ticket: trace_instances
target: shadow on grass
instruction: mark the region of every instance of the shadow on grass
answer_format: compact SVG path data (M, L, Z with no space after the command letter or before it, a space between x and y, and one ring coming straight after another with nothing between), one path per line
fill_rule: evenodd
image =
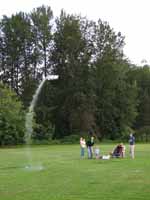
M5 170L18 169L22 169L26 167L24 166L9 166L5 167L0 167L0 171L3 170L1 171Z
M122 163L129 162L129 160L127 159L113 158L112 158L108 160L100 159L95 160L97 159L94 160L96 161L95 164L104 164L117 163ZM94 163L94 162L93 161L93 163Z
M26 165L24 166L12 166L4 167L0 167L0 171L2 171L7 170L5 171L10 170L22 169L28 171L42 171L46 168L41 165Z

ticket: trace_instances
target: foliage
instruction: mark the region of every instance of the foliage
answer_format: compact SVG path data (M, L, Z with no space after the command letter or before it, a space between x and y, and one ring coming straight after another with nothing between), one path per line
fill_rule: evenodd
M149 142L150 140L150 126L144 126L142 127L135 132L136 141L145 142Z
M22 105L17 96L10 88L8 88L2 84L0 84L0 145L9 144L14 144L21 143L23 142L24 128L24 113L22 109Z
M34 39L33 37L34 49L34 61L35 67L38 62L40 57L40 62L42 65L41 70L45 77L47 76L49 71L50 71L50 66L48 60L52 44L51 45L52 37L51 31L52 27L51 21L53 17L53 13L50 7L45 7L44 5L33 10L32 13L30 15L32 25L31 32L33 33Z
M56 118L54 118L55 122L55 133L54 137L56 138L71 134L74 134L74 132L86 130L88 129L93 120L94 102L94 94L91 87L91 78L89 62L90 57L87 43L86 39L83 34L80 28L82 23L80 17L71 15L68 15L62 11L60 17L56 20L57 30L54 35L54 49L52 59L54 67L53 68L54 73L59 75L59 79L57 84L56 104L56 109L54 110Z
M41 140L62 139L65 137L66 141L72 134L77 136L87 132L92 128L98 139L112 139L125 138L128 134L131 127L137 130L150 125L150 85L149 66L139 67L131 65L124 55L123 48L125 43L125 39L120 32L116 33L111 27L108 22L102 21L100 18L97 22L89 20L78 15L68 14L62 10L59 17L56 17L53 21L53 12L50 6L43 6L36 8L30 13L19 12L9 17L5 16L0 20L0 79L17 93L18 98L22 101L24 108L27 109L30 103L35 90L43 78L50 74L55 74L59 75L58 80L46 81L39 96L35 110L35 124L33 136L34 140ZM8 125L3 121L5 129L9 131L14 125L13 121ZM16 142L14 130L11 137L6 139L8 141Z
M79 143L79 135L68 135L70 136L65 136L64 138L60 140L62 144L75 144Z
M137 139L142 141L145 140L149 140L149 135L150 119L150 70L150 66L146 65L142 67L133 66L130 70L128 75L129 77L130 82L134 82L136 85L138 89L138 108L137 106L138 115L134 124L133 125L133 126L136 131Z
M96 40L96 45L97 57L95 61L95 81L96 85L95 87L97 100L96 101L97 108L96 113L96 123L98 127L98 137L102 138L107 137L111 139L120 138L125 134L125 130L130 127L131 127L137 114L136 110L137 102L136 98L137 96L137 91L136 86L128 81L128 76L129 66L128 62L124 59L122 50L124 43L124 39L121 35L121 33L116 34L110 27L107 23L102 23L102 21L99 21L96 30L97 39Z

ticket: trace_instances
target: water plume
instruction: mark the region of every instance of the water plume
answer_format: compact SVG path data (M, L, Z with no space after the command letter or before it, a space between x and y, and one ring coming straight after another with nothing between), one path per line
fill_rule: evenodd
M35 167L36 169L40 169L40 170L44 168L42 166L38 166L34 167L36 166L33 167L33 164L30 146L32 142L33 125L34 112L34 108L37 102L38 98L39 95L44 84L46 80L51 80L58 79L58 76L56 75L52 75L48 76L41 81L43 82L41 82L36 90L29 107L28 113L26 114L25 125L25 138L26 148L26 152L28 160L29 165L25 167L28 169L30 168L34 169Z

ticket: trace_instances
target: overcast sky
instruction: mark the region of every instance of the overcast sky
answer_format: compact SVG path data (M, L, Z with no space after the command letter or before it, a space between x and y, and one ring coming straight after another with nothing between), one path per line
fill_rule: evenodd
M10 15L20 11L29 12L34 8L38 7L42 5L46 5L50 6L53 11L55 17L59 15L62 8L69 14L81 14L81 16L86 16L89 20L91 19L96 21L100 18L105 21L108 21L110 25L116 32L120 31L125 37L126 44L124 50L125 54L132 62L136 64L140 64L143 59L147 60L148 64L150 64L150 0L0 0L0 19L4 15L10 16Z

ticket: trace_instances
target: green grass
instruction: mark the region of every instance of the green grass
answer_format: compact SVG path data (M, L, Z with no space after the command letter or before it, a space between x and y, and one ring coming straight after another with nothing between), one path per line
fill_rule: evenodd
M85 157L84 159L80 159L80 150L79 146L75 145L37 146L31 148L31 157L28 159L28 153L25 148L10 148L0 149L0 200L89 200L150 200L150 144L138 144L136 147L136 156L133 161L129 156L127 147L127 156L123 159L99 160L94 160L96 159L89 160ZM114 146L111 144L99 144L103 154L107 154ZM33 168L29 169L25 167L30 163L28 162L32 162ZM38 170L40 166L42 166L43 170Z

